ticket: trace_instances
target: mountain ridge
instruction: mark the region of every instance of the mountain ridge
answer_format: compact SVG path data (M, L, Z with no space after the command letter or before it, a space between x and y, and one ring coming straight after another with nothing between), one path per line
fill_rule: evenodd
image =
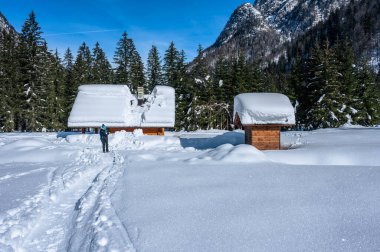
M14 27L10 24L6 18L2 13L1 11L0 13L0 31L3 31L4 30L9 33L11 31L15 33L16 33L16 31Z
M214 43L209 47L204 50L207 64L213 66L220 54L227 58L232 57L237 57L242 52L249 61L271 62L276 60L285 53L284 44L290 41L295 40L320 22L326 20L332 12L346 5L349 0L323 0L319 1L301 0L257 0L254 4L247 2L237 7L232 14L224 28Z

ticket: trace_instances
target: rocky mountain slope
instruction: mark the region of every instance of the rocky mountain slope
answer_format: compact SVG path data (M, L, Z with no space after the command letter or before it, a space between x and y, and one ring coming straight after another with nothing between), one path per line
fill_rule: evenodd
M282 38L280 34L271 26L268 23L263 15L249 3L245 3L235 10L227 24L213 46L205 50L206 53L206 57L213 61L217 59L216 55L231 56L236 56L240 53L244 53L247 55L255 55L263 59L267 59L273 57L271 53L274 48L281 44Z
M298 36L303 34L318 23L327 19L331 12L346 5L348 0L322 0L318 1L306 0L257 0L255 4L247 3L240 6L234 11L224 29L213 45L205 50L206 56L208 63L212 65L221 54L224 57L232 57L236 56L240 53L244 53L247 58L252 61L258 59L262 61L275 60L284 52L283 45L286 41L295 40Z
M331 12L347 4L348 0L318 0L320 1L304 0L256 0L255 8L262 13L269 25L288 39L293 39L317 24L318 22L326 20L329 16Z
M4 15L0 12L0 31L3 31L4 30L8 32L12 30L14 33L15 31L15 30L13 26L8 22Z

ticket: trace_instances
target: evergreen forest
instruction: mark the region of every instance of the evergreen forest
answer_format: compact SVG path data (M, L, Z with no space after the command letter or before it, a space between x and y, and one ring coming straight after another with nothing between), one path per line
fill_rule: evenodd
M20 33L3 30L0 34L0 132L27 131L67 131L67 120L76 96L78 87L83 84L127 84L135 94L138 86L144 86L146 94L151 92L155 85L168 85L176 89L176 130L221 129L232 129L234 95L247 92L278 92L288 95L296 110L297 123L296 128L305 130L330 127L339 127L345 124L369 126L380 124L380 76L377 65L370 61L370 57L358 56L360 49L353 41L359 35L349 36L350 20L342 18L345 13L335 13L327 21L316 26L295 41L289 42L286 48L286 53L276 61L264 62L259 59L249 61L243 52L233 58L226 58L220 55L215 64L210 66L204 56L204 50L200 44L197 50L197 58L188 60L184 51L176 47L172 41L162 56L156 46L152 45L147 62L143 61L132 39L125 31L116 44L113 58L108 60L99 42L92 46L83 42L75 52L68 48L61 57L57 51L51 51L43 37L42 29L37 22L36 15L32 12L27 18ZM376 39L371 28L373 19L362 15L354 23L363 23L362 36L368 39Z

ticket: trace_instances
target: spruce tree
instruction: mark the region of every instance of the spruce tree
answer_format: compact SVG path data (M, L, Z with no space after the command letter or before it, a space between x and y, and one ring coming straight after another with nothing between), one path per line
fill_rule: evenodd
M113 60L116 67L115 67L114 71L115 73L114 78L114 82L120 84L130 84L130 80L131 60L132 56L131 47L131 39L129 39L127 34L125 31L122 35L122 38L118 41L116 50L114 56Z
M211 98L210 98L213 102L215 116L213 124L213 128L220 129L228 129L229 125L232 120L231 109L231 101L227 101L225 89L227 85L228 87L230 82L229 73L229 69L230 65L228 60L223 58L224 57L220 56L216 61L212 79L212 88L213 90Z
M321 47L317 46L313 49L309 64L309 69L307 86L309 97L311 101L311 106L307 112L306 122L308 127L315 128L337 127L346 122L342 110L343 106L342 97L339 80L340 75L336 58L335 51L330 48L328 41L326 41L321 49Z
M245 67L245 68L247 72L247 85L245 86L246 92L263 92L265 91L264 78L262 69L259 63L260 62L255 61L250 64Z
M307 70L307 66L304 59L297 57L292 70L289 82L290 90L288 94L290 99L293 103L296 110L296 123L298 128L303 128L303 125L300 123L303 122L307 116L306 114L311 106L311 101L308 93L309 89L307 87L307 77L305 73Z
M357 90L355 91L361 99L361 103L360 110L354 114L354 118L359 124L367 126L375 125L380 123L380 93L375 81L375 73L371 69L369 65L366 61L361 61L359 65L357 76L358 76L358 83L360 83Z
M64 130L67 124L66 111L66 106L67 102L66 97L65 75L65 71L60 58L57 49L52 59L51 71L54 90L51 94L54 94L54 103L50 105L53 106L51 112L53 113L51 116L52 128L55 130Z
M236 60L235 58L233 65L232 66L232 80L235 86L235 91L232 96L236 96L237 94L244 93L248 92L250 88L251 83L248 83L248 70L247 68L245 55L241 52Z
M65 53L63 61L64 73L64 94L65 98L64 111L65 116L63 116L67 119L68 117L76 97L77 93L77 85L75 82L73 56L71 51L69 47Z
M41 36L42 32L40 27L37 22L34 12L31 12L24 24L20 36L20 58L21 76L24 89L25 99L25 103L23 107L24 110L22 115L24 119L22 124L22 130L35 131L42 128L41 122L38 121L40 113L40 109L39 107L41 100L45 98L43 92L43 84L40 79L44 66L43 62L45 53L43 50L44 41Z
M357 93L355 91L358 86L357 78L355 74L356 73L355 66L354 54L349 42L348 39L342 40L344 41L339 40L337 41L336 52L338 65L338 69L340 74L339 76L340 88L341 86L340 92L343 98L344 108L343 106L344 113L348 123L357 123L352 120L360 106L360 97L357 97Z
M146 75L147 83L147 89L151 92L157 84L158 85L163 85L162 76L161 61L158 50L156 46L152 46L152 47L149 52L148 56L147 65L147 71Z
M19 108L23 102L21 99L22 87L20 84L20 71L18 58L17 41L17 35L12 30L8 32L5 30L0 31L0 98L0 131L4 131L9 132L18 129L18 124L21 118L18 114L21 112Z
M39 76L39 80L41 84L39 91L38 89L39 96L38 103L38 113L37 120L39 124L39 129L54 130L58 122L58 117L55 112L56 100L56 96L54 82L54 73L55 59L53 55L48 51L46 42L45 41L42 47L41 46L42 51L41 56L41 66L43 70Z
M210 76L208 73L207 67L203 52L203 49L201 45L199 45L197 51L198 53L196 58L194 59L191 74L191 82L192 87L191 100L191 113L189 118L190 120L191 129L195 130L198 129L205 129L210 128L211 122L213 119L212 107L211 104L213 101L208 98L211 97L212 88Z
M177 83L175 91L176 97L176 123L175 128L178 130L188 129L188 125L186 121L186 114L190 107L189 105L191 102L191 86L189 85L188 78L186 71L187 66L185 62L187 58L183 49L179 54L177 65Z
M163 70L164 72L164 80L166 85L176 88L178 84L177 82L178 80L178 65L179 53L174 44L174 42L171 42L168 49L166 50L164 58Z
M135 48L133 44L132 51L131 65L130 76L130 88L133 93L137 93L137 87L144 87L145 85L144 66L141 58L139 54Z
M79 47L74 65L74 78L76 85L76 90L80 85L85 84L89 84L93 80L92 67L92 57L91 52L89 48L84 41L80 47Z
M107 59L106 56L99 43L97 42L94 49L93 50L92 60L93 64L92 69L92 82L95 83L104 84L111 83L112 77L112 69L111 65Z

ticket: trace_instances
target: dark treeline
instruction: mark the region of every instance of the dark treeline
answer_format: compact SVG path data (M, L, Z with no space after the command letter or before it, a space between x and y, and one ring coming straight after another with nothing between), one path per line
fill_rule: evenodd
M297 114L298 122L309 128L328 127L337 127L347 122L366 126L380 123L379 89L380 75L380 1L365 0L355 1L351 0L346 6L333 12L326 21L320 23L295 40L288 43L286 50L286 57L282 56L277 63L270 66L273 72L279 73L286 80L288 87L287 91L297 103Z
M85 42L78 49L75 56L69 48L60 59L57 52L49 51L34 14L32 12L25 22L20 35L10 31L1 31L0 40L0 131L40 131L44 129L54 131L66 129L68 117L79 85L88 83L127 84L134 93L141 84L148 93L157 85L169 85L176 89L176 130L219 129L230 129L233 116L233 99L236 94L247 92L280 92L288 95L297 109L297 124L305 128L337 127L347 123L366 125L379 124L379 95L378 80L373 68L365 58L357 58L349 40L333 40L334 44L328 42L331 38L316 39L308 54L288 53L286 60L282 58L275 64L271 64L264 67L262 63L248 63L243 53L237 58L226 59L221 55L213 68L209 67L203 54L203 48L199 45L197 57L189 65L183 50L177 49L173 41L161 57L156 47L152 46L145 66L131 38L124 32L117 43L115 53L111 64L98 42L92 50Z

